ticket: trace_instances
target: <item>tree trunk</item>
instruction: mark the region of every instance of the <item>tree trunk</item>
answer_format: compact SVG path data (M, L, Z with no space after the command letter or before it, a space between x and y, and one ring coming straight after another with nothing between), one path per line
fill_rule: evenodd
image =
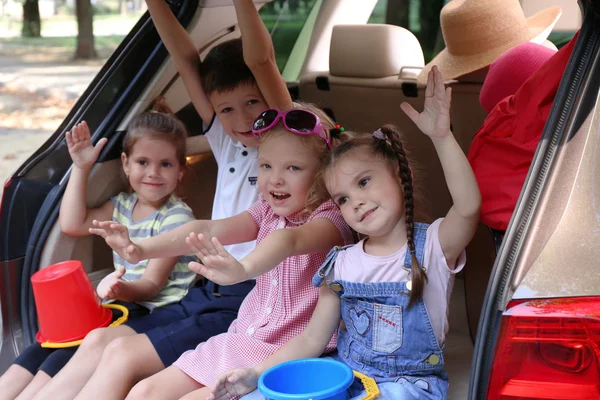
M438 32L441 28L440 23L440 12L445 3L445 0L421 0L420 5L420 22L421 28L418 37L425 55L426 62L432 57L436 44Z
M41 37L41 22L40 17L38 0L25 0L23 4L23 13L22 36L25 37Z
M76 13L78 29L77 44L75 55L75 59L89 59L96 58L97 56L94 43L93 24L93 12L90 0L76 0Z
M385 23L388 24L400 26L409 29L409 10L410 0L388 0L386 10L386 18Z

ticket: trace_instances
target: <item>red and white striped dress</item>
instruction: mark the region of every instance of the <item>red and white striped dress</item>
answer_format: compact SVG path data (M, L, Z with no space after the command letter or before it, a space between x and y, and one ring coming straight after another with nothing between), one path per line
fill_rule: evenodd
M213 337L197 346L195 350L187 351L173 364L204 386L211 387L217 377L228 369L251 367L267 358L293 337L302 332L309 322L317 302L319 289L312 286L312 278L326 258L326 252L289 257L271 271L258 277L254 288L246 297L239 310L238 317L230 326L227 332ZM276 215L262 196L248 211L259 227L257 244L272 231L298 226L317 218L325 218L334 223L348 244L353 242L352 234L336 205L330 200L324 203L307 218L302 219L298 213L284 218ZM326 350L333 350L336 344L333 337Z

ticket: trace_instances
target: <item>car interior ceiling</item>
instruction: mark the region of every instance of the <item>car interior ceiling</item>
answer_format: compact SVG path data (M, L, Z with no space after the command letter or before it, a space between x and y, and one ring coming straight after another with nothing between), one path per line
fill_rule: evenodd
M349 77L343 68L306 74L299 79L300 100L314 103L332 113L338 123L354 131L373 131L384 123L391 123L399 127L403 133L412 158L416 162L424 213L430 222L445 215L451 204L451 198L446 186L440 163L430 140L418 130L399 108L401 102L406 101L418 109L422 108L425 88L417 85L414 74L393 74L373 78L372 70L381 70L380 66L394 64L387 58L399 56L387 53L382 45L377 58L371 58L359 69L364 73ZM466 398L471 357L481 306L496 253L494 239L490 230L481 225L467 251L468 265L456 280L450 305L450 327L445 346L446 362L451 384L449 393L451 398ZM113 269L111 252L101 238L90 236L73 238L63 234L56 223L43 250L40 268L65 259L80 259L95 284ZM453 132L462 149L467 152L474 134L482 123L486 115L478 100L482 82L453 82L451 118ZM212 155L189 156L190 166L185 183L185 200L193 210L196 218L210 218L216 178L217 167ZM173 110L181 110L178 114L189 127L198 126L198 118L189 104L189 98L171 62L164 64L161 77L153 80L140 103L147 107L158 93L163 94ZM96 165L90 177L88 204L97 206L124 188L122 180L114 179L121 172L121 160L112 160ZM195 36L196 43L215 43L237 36L237 31L225 30L213 35L201 37ZM333 35L331 47L346 46L349 35ZM336 53L335 57L343 57L333 64L338 66L357 62L356 58L343 60L344 54ZM393 41L399 27L387 26L384 33ZM355 53L361 51L358 43L354 41Z

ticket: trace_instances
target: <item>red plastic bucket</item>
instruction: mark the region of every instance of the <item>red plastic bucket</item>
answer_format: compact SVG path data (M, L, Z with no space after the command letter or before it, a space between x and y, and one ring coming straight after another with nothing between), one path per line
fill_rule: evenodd
M65 343L83 339L91 330L109 325L112 319L112 314L111 310L102 306L90 280L84 270L80 261L76 260L71 260L52 265L37 272L31 278L40 329L35 339L41 344L45 342L58 343Z

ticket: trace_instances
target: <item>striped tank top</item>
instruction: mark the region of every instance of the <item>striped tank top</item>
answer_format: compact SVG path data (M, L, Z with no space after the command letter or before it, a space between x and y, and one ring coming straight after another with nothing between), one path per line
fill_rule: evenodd
M133 211L138 199L137 193L128 194L123 192L111 199L114 207L112 220L127 227L132 241L137 242L167 232L195 219L191 210L183 201L173 194L155 212L143 219L133 222L132 217ZM155 308L178 302L187 294L189 288L194 282L196 274L188 268L188 263L196 258L192 256L181 256L178 260L169 276L168 280L162 289L152 300L137 302L151 311ZM143 260L136 264L130 264L113 251L113 258L115 269L121 266L125 267L126 272L122 279L126 281L134 281L141 278L150 260Z

